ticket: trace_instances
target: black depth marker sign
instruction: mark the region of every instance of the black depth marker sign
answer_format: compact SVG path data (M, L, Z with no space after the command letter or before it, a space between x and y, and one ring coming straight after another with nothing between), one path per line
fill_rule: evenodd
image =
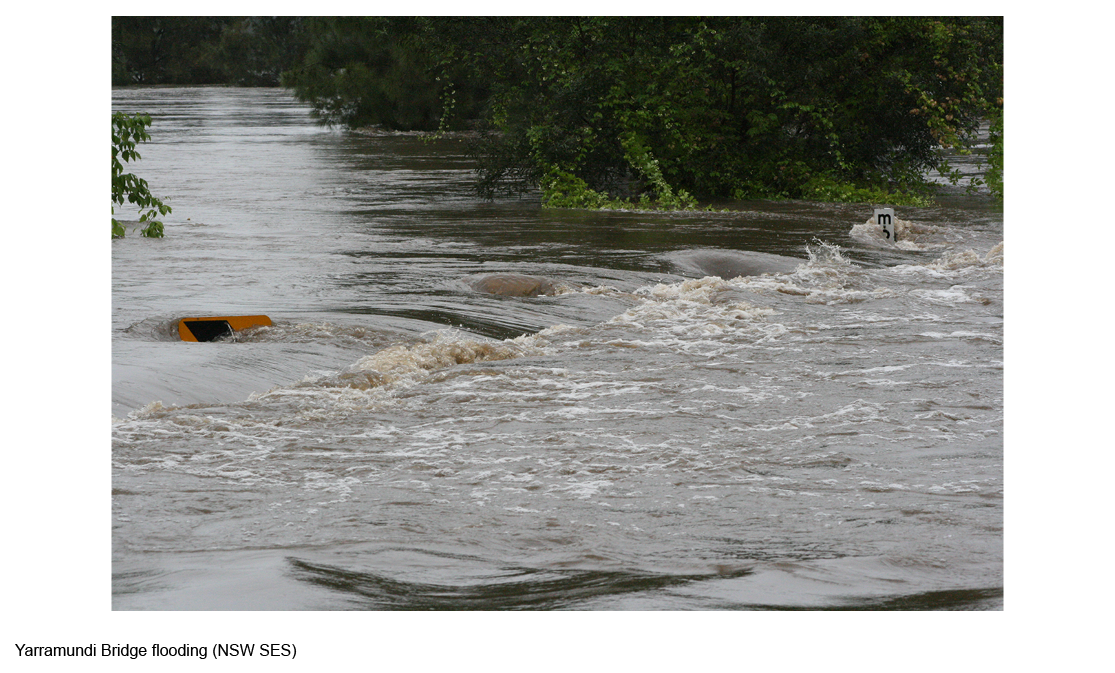
M893 243L897 242L894 218L894 212L893 208L877 208L873 210L876 223L882 226L885 237L889 242Z

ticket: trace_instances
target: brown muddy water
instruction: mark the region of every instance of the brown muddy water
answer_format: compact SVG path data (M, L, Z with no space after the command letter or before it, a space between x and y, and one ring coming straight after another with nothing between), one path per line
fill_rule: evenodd
M954 194L930 208L898 208L900 243L885 242L866 206L792 202L736 202L729 213L543 211L534 199L482 201L470 194L470 166L460 142L401 135L365 136L317 127L303 106L278 89L161 88L114 90L113 110L149 112L155 121L136 170L174 208L161 241L129 236L112 244L112 608L119 610L500 610L1003 609L1003 220L987 200ZM267 314L275 324L209 343L182 343L172 329L182 316ZM478 292L479 280L497 273L545 278L550 290L535 297Z

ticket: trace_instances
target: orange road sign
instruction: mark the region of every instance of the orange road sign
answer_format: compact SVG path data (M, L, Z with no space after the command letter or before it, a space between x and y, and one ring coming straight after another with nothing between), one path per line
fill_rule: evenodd
M216 338L229 335L233 332L257 326L271 326L272 322L269 317L262 315L247 316L190 317L180 319L178 323L178 333L182 341L201 342L211 341Z

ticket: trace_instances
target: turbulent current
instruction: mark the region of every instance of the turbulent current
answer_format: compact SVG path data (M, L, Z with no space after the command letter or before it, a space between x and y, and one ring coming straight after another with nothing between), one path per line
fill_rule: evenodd
M114 609L638 609L1002 609L1003 597L1003 223L985 199L945 194L934 208L896 208L898 244L886 241L868 206L789 202L715 203L729 212L679 213L549 211L532 199L484 201L470 195L471 170L462 140L325 130L283 90L162 88L114 90L113 110L150 113L155 121L134 170L174 207L161 241L130 235L113 243L112 580ZM267 314L274 322L207 343L183 342L175 330L182 317ZM490 276L534 278L531 292L491 292Z

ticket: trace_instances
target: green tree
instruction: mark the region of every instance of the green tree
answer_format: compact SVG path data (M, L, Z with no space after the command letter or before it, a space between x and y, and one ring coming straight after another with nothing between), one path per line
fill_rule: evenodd
M137 84L229 84L241 86L278 86L282 72L296 66L304 49L304 19L299 17L140 17L118 16L112 19L112 82L114 86Z
M706 197L853 197L883 191L910 192L925 189L924 173L932 167L948 172L945 150L961 150L973 140L981 120L994 113L993 97L1001 91L1001 23L994 20L875 19L774 17L765 19L617 18L573 18L510 20L506 29L520 47L504 56L515 64L492 70L494 142L506 146L482 166L481 185L491 189L507 176L538 182L555 167L583 181L589 189L615 194L652 195L686 191ZM652 178L643 168L654 161L663 180Z
M985 170L982 176L977 176L971 180L968 189L969 193L977 192L980 186L986 186L991 195L1001 203L1004 199L1004 123L1003 112L1000 105L999 109L990 117L988 127L988 152L979 165Z
M140 223L146 223L141 233L146 237L161 237L165 234L163 224L156 217L170 213L172 209L150 193L147 182L132 173L124 173L123 162L133 162L142 158L135 148L138 142L146 142L151 138L145 129L151 124L151 116L144 114L129 115L122 113L112 113L112 214L115 215L115 206L129 202L140 209ZM125 227L112 216L112 237L117 238L125 236Z
M426 19L362 17L307 18L307 45L300 63L283 75L283 85L292 88L297 97L312 104L314 113L323 123L354 128L378 124L393 130L437 130L448 109L457 111L453 119L467 118L477 113L476 80L470 79L460 69L437 58L444 49L444 42L431 35Z
M789 198L917 203L930 188L924 176L931 168L957 177L948 164L949 153L968 152L982 122L1002 114L1002 19L998 17L528 17L437 17L421 19L321 19L310 24L312 46L299 66L283 79L328 122L352 126L376 122L392 128L449 128L474 114L482 117L481 137L472 145L478 168L478 189L484 196L541 189L543 203L553 206L610 207L623 198L644 207L692 207L694 195L704 198Z
M142 84L227 84L227 75L213 58L224 29L235 21L235 17L140 17L118 16L112 19L113 85Z
M221 71L223 81L240 86L276 86L280 84L282 73L296 65L303 49L304 25L305 19L298 17L243 17L224 26L219 41L212 45L205 58Z
M990 125L990 135L991 145L988 157L988 169L985 175L984 179L992 195L997 198L1000 202L1004 200L1004 123L1003 114L1000 107L997 114L992 117Z

